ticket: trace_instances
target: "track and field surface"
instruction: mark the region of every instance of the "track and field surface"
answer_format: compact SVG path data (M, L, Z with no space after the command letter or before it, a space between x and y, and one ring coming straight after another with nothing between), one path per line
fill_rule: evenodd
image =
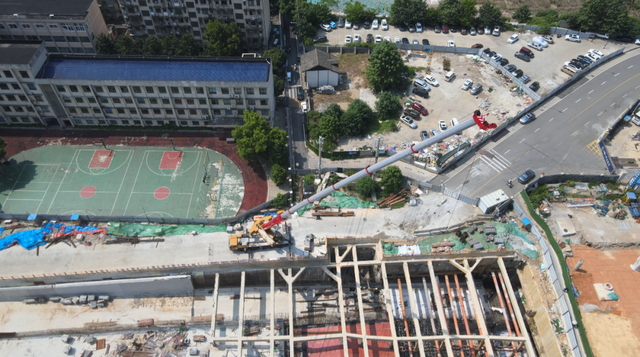
M113 146L104 151L94 146L48 146L24 151L11 159L12 165L0 165L0 197L1 211L6 213L83 214L106 216L152 216L198 218L217 218L234 216L238 212L244 196L243 179L237 166L225 156L213 150L194 148L177 148L178 152L166 147Z

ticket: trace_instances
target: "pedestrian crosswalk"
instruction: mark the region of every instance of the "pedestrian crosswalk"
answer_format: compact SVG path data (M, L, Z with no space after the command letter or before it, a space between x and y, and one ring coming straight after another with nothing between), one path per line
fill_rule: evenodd
M478 151L480 153L479 158L488 166L497 172L501 172L510 166L512 163L503 156L498 153L493 149L487 150L482 149Z

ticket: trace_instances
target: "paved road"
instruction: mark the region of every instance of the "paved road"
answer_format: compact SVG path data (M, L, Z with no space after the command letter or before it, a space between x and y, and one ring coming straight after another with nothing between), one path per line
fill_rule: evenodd
M529 168L537 174L579 173L604 174L608 172L595 141L608 125L613 121L640 96L640 57L635 50L624 55L626 58L614 65L606 64L560 94L535 112L537 119L529 124L523 125L518 123L507 128L508 132L495 142L485 146L452 171L436 177L432 182L439 185L442 179L448 188L471 197L482 196L501 188L511 196L523 188L516 178ZM514 188L510 189L505 185L508 179L514 180Z

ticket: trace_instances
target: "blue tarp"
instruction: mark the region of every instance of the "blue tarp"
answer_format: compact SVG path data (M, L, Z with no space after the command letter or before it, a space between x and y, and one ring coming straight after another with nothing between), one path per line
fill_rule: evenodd
M77 231L90 233L100 228L85 226L66 226L62 223L46 223L42 228L33 230L27 230L14 233L0 239L0 250L4 250L15 242L16 242L24 248L28 250L31 250L35 248L39 245L43 245L44 235L52 233L53 229L58 229L64 226L62 232L69 233ZM1 235L4 226L0 232Z

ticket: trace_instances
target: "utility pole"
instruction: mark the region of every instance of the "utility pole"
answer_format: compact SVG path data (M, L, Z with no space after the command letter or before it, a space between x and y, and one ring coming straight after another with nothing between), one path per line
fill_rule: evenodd
M375 148L375 163L379 162L378 161L378 157L379 153L380 142L382 138L383 137L378 137Z
M318 144L319 161L318 164L318 176L320 177L322 173L322 145L324 141L324 137L320 136L319 135Z

